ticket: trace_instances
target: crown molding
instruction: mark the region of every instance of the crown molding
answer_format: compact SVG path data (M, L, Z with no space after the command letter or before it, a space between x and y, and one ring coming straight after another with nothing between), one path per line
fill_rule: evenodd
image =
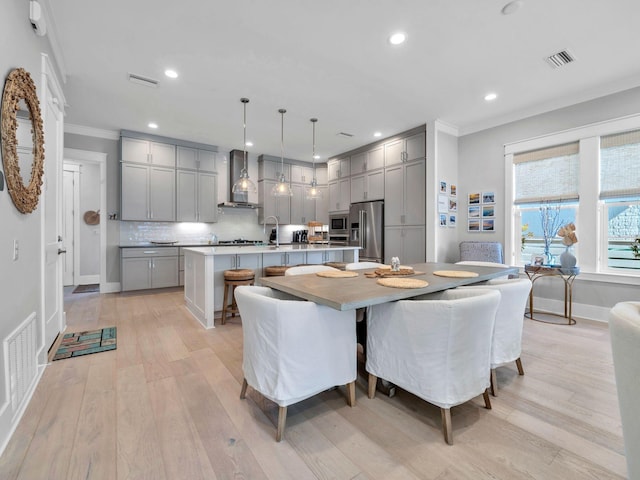
M102 138L110 140L116 140L116 141L120 139L120 132L79 125L65 123L64 128L65 133L73 134L91 137Z

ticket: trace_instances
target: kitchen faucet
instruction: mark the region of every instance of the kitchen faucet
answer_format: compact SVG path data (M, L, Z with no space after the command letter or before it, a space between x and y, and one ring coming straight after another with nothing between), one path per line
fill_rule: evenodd
M263 233L267 234L266 233L266 224L268 219L272 218L275 220L276 224L276 249L279 249L279 228L278 219L276 216L270 215L272 216L269 216L264 219L263 228Z

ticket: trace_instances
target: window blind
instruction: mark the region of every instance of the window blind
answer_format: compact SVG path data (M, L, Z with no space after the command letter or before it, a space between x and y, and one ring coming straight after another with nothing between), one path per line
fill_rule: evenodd
M600 199L621 198L640 197L640 129L601 137L600 158Z
M568 201L578 200L579 174L579 145L577 141L572 143L550 147L542 149L515 154L513 159L515 175L515 204Z

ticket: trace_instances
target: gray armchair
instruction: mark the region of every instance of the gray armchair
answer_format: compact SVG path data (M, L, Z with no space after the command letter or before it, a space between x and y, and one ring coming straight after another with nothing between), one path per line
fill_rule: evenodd
M474 241L464 241L459 244L461 262L462 261L479 261L500 263L500 264L504 263L504 256L501 242Z

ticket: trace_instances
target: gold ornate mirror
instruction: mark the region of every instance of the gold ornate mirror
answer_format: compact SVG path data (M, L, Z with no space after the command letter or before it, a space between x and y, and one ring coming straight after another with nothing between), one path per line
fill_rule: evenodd
M41 190L44 160L44 137L41 113L34 83L29 73L21 68L13 70L6 79L2 100L0 129L2 144L2 158L8 191L17 209L23 213L31 213L37 206Z

